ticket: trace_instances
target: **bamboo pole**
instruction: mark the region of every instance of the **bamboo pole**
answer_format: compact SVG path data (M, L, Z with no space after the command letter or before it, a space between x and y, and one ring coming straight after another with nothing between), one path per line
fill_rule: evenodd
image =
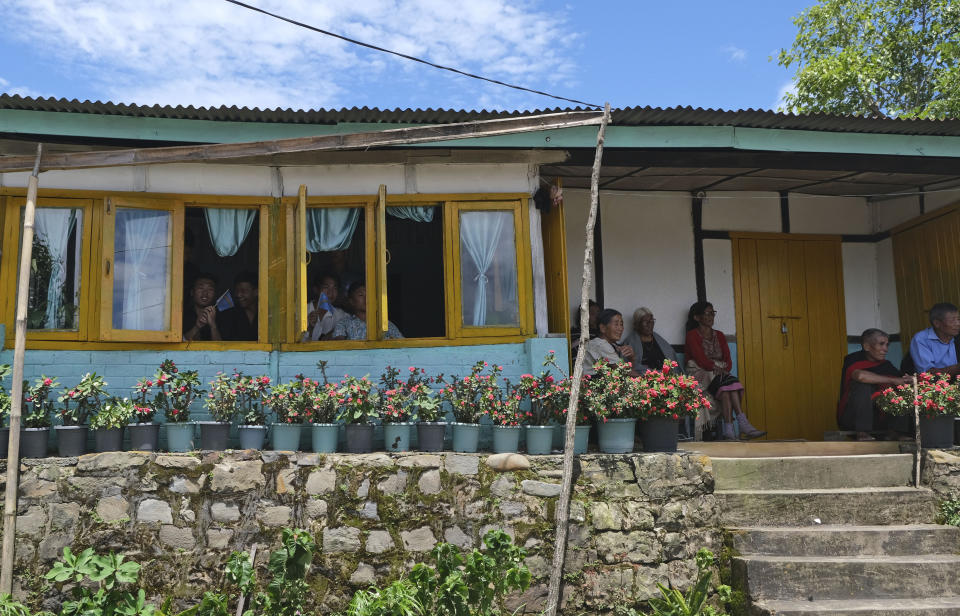
M574 464L574 449L576 422L578 414L578 401L583 371L586 344L589 332L589 310L580 309L581 338L571 378L571 391L566 418L562 486L556 513L555 547L549 584L545 616L555 616L559 606L560 590L566 546ZM599 176L606 128L610 118L610 104L606 103L598 132L597 143L591 178L591 203L585 231L585 243L580 307L588 307L594 256L594 230L598 208Z
M29 178L23 225L20 265L17 295L15 330L15 348L14 353L7 464L7 474L3 515L4 519L2 553L0 564L0 593L12 593L12 574L15 551L15 535L17 507L20 433L22 408L25 343L27 323L27 307L37 191L39 167L42 154L42 144L38 144L32 174Z
M920 488L921 459L922 451L921 447L920 424L919 398L917 374L913 374L912 379L914 398L915 432L915 479L914 477L915 488Z

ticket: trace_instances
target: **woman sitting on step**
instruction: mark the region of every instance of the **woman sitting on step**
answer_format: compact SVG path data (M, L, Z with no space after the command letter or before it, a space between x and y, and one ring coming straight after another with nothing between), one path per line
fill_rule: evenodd
M688 312L687 331L685 345L686 372L697 379L705 393L712 399L714 411L719 405L724 421L722 437L725 441L735 439L732 419L735 411L740 430L740 439L750 439L762 437L767 433L756 429L748 420L742 409L743 386L731 372L732 362L729 348L723 333L713 329L716 312L712 304L704 301L693 304ZM705 416L697 418L697 435L701 434L703 425L711 418Z

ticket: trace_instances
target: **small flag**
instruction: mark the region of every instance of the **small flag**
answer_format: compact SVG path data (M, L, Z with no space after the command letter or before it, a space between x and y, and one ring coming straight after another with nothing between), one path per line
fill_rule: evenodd
M218 311L224 311L234 307L234 302L231 294L229 290L226 290L217 300L215 304Z
M330 312L332 311L332 307L325 293L321 292L318 301L318 307Z

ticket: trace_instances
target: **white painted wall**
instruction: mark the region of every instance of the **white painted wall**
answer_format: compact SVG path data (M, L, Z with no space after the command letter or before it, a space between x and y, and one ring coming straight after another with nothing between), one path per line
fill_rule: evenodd
M929 212L944 206L952 204L960 201L960 188L949 190L930 192L925 195L925 211Z
M788 195L791 233L825 234L867 234L872 232L870 214L866 199L858 197L841 197L808 195L793 193Z
M847 243L842 245L844 292L846 311L846 330L848 335L858 335L866 328L879 326L879 315L877 291L877 279L878 273L876 247L871 243Z
M716 192L707 192L703 205L703 218L702 225L704 230L721 230L767 232L778 232L782 231L780 208L780 199L778 193L770 192Z
M589 191L572 189L564 189L564 219L566 232L565 245L567 256L568 294L568 305L571 312L571 324L577 324L579 317L577 310L581 300L581 290L583 271L583 259L585 244L585 228L589 212L590 198ZM590 299L596 299L595 285L592 285L589 294Z
M711 302L717 312L715 326L721 331L728 335L736 333L736 308L734 298L733 267L732 260L732 240L713 240L704 240L704 265L707 300Z
M877 201L870 205L875 210L876 224L874 231L886 231L899 224L916 217L921 214L918 196L904 196L893 199Z
M899 333L900 329L892 244L892 239L886 239L876 244L877 262L877 284L878 312L877 327L891 333Z

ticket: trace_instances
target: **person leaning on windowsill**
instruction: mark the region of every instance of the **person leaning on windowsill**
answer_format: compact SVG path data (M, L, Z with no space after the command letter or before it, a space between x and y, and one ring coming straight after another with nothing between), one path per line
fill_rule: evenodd
M348 304L353 311L353 315L339 322L332 332L332 340L367 340L366 307L366 298L365 283L360 281L352 284L347 292ZM396 325L388 320L388 329L384 336L385 339L399 339L404 337Z
M864 331L861 337L862 350L847 355L844 359L841 386L841 394L838 404L837 414L838 424L842 430L857 431L857 440L864 441L874 440L870 432L887 423L876 407L873 398L874 393L886 387L904 384L911 381L900 372L893 364L886 360L889 344L889 336L880 329L871 328Z
M931 326L914 335L911 341L909 353L918 372L941 373L957 376L960 371L954 338L960 333L960 314L956 305L949 303L937 303L929 310L929 319Z
M351 316L336 305L339 298L339 280L334 273L321 273L314 281L313 291L317 299L308 303L307 309L308 317L308 329L303 334L301 341L303 342L332 339L334 330L339 323L347 319Z
M190 289L189 300L184 309L182 326L183 330L183 340L188 341L220 341L222 338L217 320L217 309L215 304L217 279L211 274L205 272L197 275Z

